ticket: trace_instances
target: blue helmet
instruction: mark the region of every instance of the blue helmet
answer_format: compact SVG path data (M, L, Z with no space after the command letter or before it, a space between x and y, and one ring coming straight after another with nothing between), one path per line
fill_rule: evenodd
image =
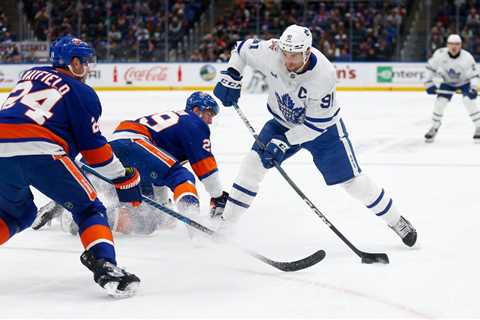
M52 66L57 67L65 67L69 65L73 57L79 58L82 64L86 63L95 56L94 49L85 42L79 39L72 36L64 36L59 38L51 44L50 49L50 61L52 62Z
M210 110L216 115L219 113L220 109L218 104L212 96L204 92L196 91L190 95L186 102L186 106L185 110L188 112L192 112L195 106L199 107L201 111Z

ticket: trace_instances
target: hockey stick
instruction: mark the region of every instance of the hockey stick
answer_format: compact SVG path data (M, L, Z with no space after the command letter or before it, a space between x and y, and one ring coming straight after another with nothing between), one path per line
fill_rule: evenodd
M326 254L324 250L320 250L307 257L300 260L287 262L281 262L272 260L260 254L248 249L243 248L233 243L229 242L228 243L236 247L245 253L253 257L282 271L291 272L301 270L312 266L324 259ZM169 208L162 205L146 196L142 195L142 200L144 201L153 207L158 209L164 213L167 214L200 231L207 234L213 238L220 238L216 232L179 213ZM82 163L81 168L85 171L108 183L113 183L108 179L90 167Z
M345 244L361 258L361 262L369 264L374 263L378 263L389 264L389 257L384 253L372 253L364 252L356 248L325 216L310 200L292 180L278 163L274 160L274 165L282 176L304 201L314 212ZM236 102L233 105L237 113L244 123L254 138L256 143L264 150L265 145L261 142L257 133Z

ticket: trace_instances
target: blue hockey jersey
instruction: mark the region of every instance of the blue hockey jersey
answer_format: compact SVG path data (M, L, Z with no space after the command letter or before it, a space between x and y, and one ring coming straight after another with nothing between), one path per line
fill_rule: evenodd
M29 155L50 154L55 155L68 154L72 159L80 152L88 164L99 169L101 173L110 178L115 178L124 174L124 168L114 155L106 139L101 133L97 122L102 112L102 107L97 95L92 88L80 81L52 67L35 67L23 73L15 88L11 91L7 99L0 108L0 157L9 157L21 155Z
M119 139L126 138L133 139L138 138L146 140L158 147L167 152L180 162L189 161L192 168L201 181L205 179L218 171L217 163L211 151L210 132L208 125L195 114L184 111L171 111L163 113L154 114L131 121L125 121L121 122L114 132L113 139Z

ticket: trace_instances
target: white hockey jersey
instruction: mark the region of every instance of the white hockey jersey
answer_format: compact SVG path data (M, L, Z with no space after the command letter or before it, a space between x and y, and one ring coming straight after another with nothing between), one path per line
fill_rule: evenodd
M475 61L472 55L467 50L461 49L459 56L456 58L452 58L449 56L447 47L443 47L435 51L434 55L429 59L426 68L428 72L427 74L426 87L432 84L434 78L441 78L443 83L455 86L460 86L470 82L472 86L476 87L478 80L479 73L476 67Z
M255 39L250 39L243 41L239 41L233 50L228 67L232 67L242 74L246 65L259 70L265 75L268 86L268 100L267 107L270 112L282 125L290 129L285 133L290 144L294 145L313 140L325 131L329 127L338 123L340 119L339 113L340 109L337 102L335 90L336 82L336 72L334 67L319 50L312 48L312 53L304 72L298 74L288 71L284 64L281 51L277 46L277 38L266 41Z

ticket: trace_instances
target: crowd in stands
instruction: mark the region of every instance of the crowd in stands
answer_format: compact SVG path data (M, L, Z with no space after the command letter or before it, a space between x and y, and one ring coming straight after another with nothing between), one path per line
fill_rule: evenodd
M37 40L53 40L59 36L67 34L74 34L92 44L96 48L98 60L133 61L156 61L165 59L165 47L174 48L183 35L195 22L208 5L208 0L193 1L179 0L172 1L146 0L139 1L135 0L37 0L33 1L24 1L24 9L28 19L33 27ZM169 7L164 7L167 2ZM168 19L168 31L166 28Z
M214 29L203 37L202 42L189 58L193 61L224 61L228 60L230 48L237 40L252 37L266 39L274 37L278 38L284 28L293 23L308 25L313 32L314 46L321 50L331 61L349 61L353 59L363 61L383 61L392 59L399 40L399 34L403 31L407 8L411 1L310 1L305 8L303 1L276 1L272 0L258 1L237 0L234 7L228 10L218 18Z
M208 6L210 1L194 1L182 0L168 1L169 7L165 8L165 1L153 0L37 0L24 2L24 9L37 38L42 41L54 39L62 34L74 34L93 44L96 49L99 60L132 61L139 59L143 61L165 60L167 46L170 50L177 50L176 59L192 61L228 61L231 48L238 40L251 37L264 38L278 37L283 29L292 23L307 24L313 31L314 45L333 61L347 61L356 60L371 61L388 60L393 58L405 20L406 10L412 0L368 1L307 1L305 6L305 1L255 0L236 0L233 5L226 5L224 12L217 12L214 28L203 36L193 51L185 52L178 44Z
M433 53L438 48L446 46L446 40L449 34L458 33L461 35L463 42L463 47L472 53L477 60L480 59L480 39L478 35L480 31L480 0L470 0L462 2L456 2L452 0L449 0L444 2L439 9L431 31L431 47L428 53L429 54ZM457 13L459 25L457 30ZM460 7L456 7L457 3Z
M15 34L10 31L8 19L4 12L0 10L0 62L12 63L16 63L20 62L22 58L15 44L16 38Z

